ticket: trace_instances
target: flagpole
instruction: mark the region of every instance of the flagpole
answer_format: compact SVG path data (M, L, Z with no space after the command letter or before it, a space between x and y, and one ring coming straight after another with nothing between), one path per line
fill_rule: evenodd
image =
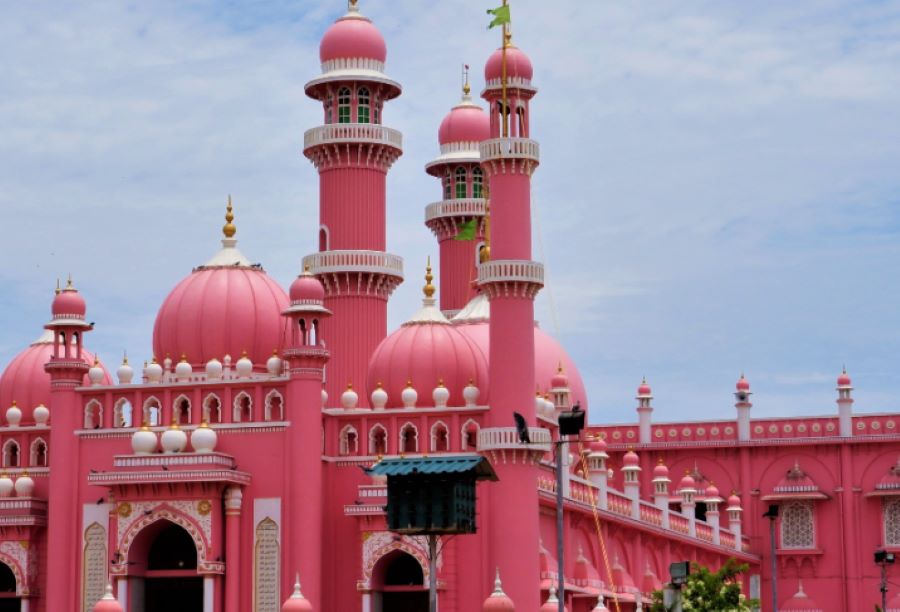
M509 114L507 94L507 51L509 32L509 23L503 23L502 28L502 70L501 74L502 102L503 106L501 110L502 115L501 119L503 127L502 134L502 138L508 138L509 134L509 123L508 125ZM502 6L505 7L508 5L508 0L503 0Z

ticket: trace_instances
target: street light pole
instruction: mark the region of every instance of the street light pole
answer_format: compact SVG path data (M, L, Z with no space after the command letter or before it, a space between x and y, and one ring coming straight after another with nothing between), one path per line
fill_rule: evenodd
M881 599L882 602L881 607L882 611L886 610L887 606L887 594L888 590L887 583L887 564L893 564L895 561L895 557L894 553L883 550L877 550L874 554L874 560L876 564L880 565L881 571L881 581L880 585Z
M557 513L556 520L557 540L558 582L558 612L565 612L564 556L564 509L563 486L563 452L565 441L564 437L560 434L559 439L556 443L556 507Z
M777 612L778 608L777 589L777 556L776 544L775 523L778 516L779 506L775 504L769 506L768 511L762 516L769 519L771 570L772 594L772 611Z

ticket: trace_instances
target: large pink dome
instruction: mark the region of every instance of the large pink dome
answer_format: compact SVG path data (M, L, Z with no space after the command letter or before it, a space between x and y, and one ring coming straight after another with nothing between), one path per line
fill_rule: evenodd
M43 403L52 410L50 391L50 376L44 371L44 366L50 359L53 353L53 337L51 332L47 331L40 338L18 354L8 365L0 378L0 410L4 411L15 401L23 413L23 422L30 422L32 409ZM94 362L94 355L87 350L83 350L83 360L91 366ZM104 378L101 384L106 385L114 384L104 366Z
M465 102L453 108L445 117L440 125L438 135L439 145L462 142L480 142L490 137L490 119L481 107L469 102Z
M370 20L351 10L351 12L336 21L325 33L320 43L320 59L323 63L331 60L353 58L362 58L385 62L387 51L383 36Z
M153 342L154 355L160 359L169 356L176 361L184 354L192 364L202 365L213 358L221 360L227 354L236 360L245 351L256 366L263 367L273 350L282 346L284 323L281 313L288 305L289 301L285 291L260 268L241 265L207 266L198 268L175 287L160 308L154 325Z
M529 82L533 76L533 67L531 61L523 51L513 45L507 48L506 58L508 78L519 78ZM485 80L489 83L494 80L500 79L502 75L502 50L497 48L488 59L485 66Z

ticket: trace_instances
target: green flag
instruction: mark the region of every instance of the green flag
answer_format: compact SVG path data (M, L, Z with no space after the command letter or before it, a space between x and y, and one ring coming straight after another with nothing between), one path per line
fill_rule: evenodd
M498 26L511 23L510 12L510 8L507 4L494 9L488 9L486 13L495 16L487 28L490 29L496 26Z
M471 219L471 220L462 225L458 233L454 238L454 240L463 241L470 241L475 239L477 224L477 219Z

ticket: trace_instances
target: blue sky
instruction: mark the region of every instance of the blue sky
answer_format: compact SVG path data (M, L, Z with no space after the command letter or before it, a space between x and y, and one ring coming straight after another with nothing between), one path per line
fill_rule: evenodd
M514 41L531 55L540 92L533 105L533 134L542 144L542 165L533 179L538 239L550 283L537 302L538 317L576 357L589 390L593 422L633 420L634 392L643 374L653 384L658 420L732 417L732 385L743 369L754 386L755 416L834 412L834 379L845 362L857 388L857 411L896 410L900 381L900 294L895 283L900 250L900 1L722 2L609 2L513 0ZM128 3L40 1L5 5L0 34L0 201L7 265L0 268L0 362L4 363L41 332L57 277L72 272L97 325L88 342L113 368L126 348L136 361L149 357L153 318L169 289L217 249L226 194L234 194L241 249L285 286L298 271L301 256L316 249L317 175L300 151L303 131L321 121L320 108L303 95L303 84L318 73L317 40L347 5L339 1L161 1ZM361 0L361 9L377 23L389 43L388 73L405 86L403 96L389 105L384 122L405 132L405 153L389 176L389 249L406 259L407 281L395 294L389 309L392 329L418 308L421 263L438 248L422 222L425 205L440 198L440 189L422 166L437 154L436 126L459 97L459 64L471 63L477 92L484 60L497 43L497 33L485 31L488 2L399 0Z

